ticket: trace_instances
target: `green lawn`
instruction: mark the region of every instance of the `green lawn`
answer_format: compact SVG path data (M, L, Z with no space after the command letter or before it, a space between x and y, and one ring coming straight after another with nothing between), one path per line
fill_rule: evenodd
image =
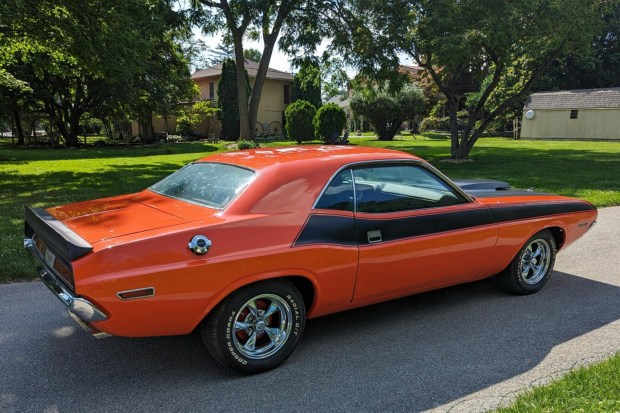
M573 371L562 378L548 385L536 388L519 396L515 402L508 407L498 409L497 413L550 413L555 412L562 413L566 412L587 413L620 413L620 352L613 357L603 362Z
M147 187L186 163L214 152L225 150L227 144L195 143L183 143L149 147L113 147L78 149L13 149L7 140L0 140L0 282L33 278L34 273L23 250L23 209L25 204L44 207L114 195L135 192ZM599 207L620 204L620 142L580 142L516 141L504 138L483 138L478 142L471 155L475 162L460 163L440 162L449 157L449 141L444 135L428 134L424 136L399 136L392 142L380 142L370 137L350 138L351 144L393 148L416 154L428 160L449 176L462 178L483 177L508 181L514 186L578 197L589 200ZM273 142L265 145L289 146L290 142Z

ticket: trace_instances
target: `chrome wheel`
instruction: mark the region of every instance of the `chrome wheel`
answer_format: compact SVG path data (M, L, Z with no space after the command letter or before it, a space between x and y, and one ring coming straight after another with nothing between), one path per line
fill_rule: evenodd
M551 260L551 248L548 242L543 239L536 239L531 241L522 254L519 266L519 275L522 281L528 285L534 285L541 281L549 271Z
M270 294L261 294L250 299L241 307L234 320L232 335L232 341L237 351L249 359L260 360L275 354L284 346L290 336L293 320L293 314L290 306L281 296Z

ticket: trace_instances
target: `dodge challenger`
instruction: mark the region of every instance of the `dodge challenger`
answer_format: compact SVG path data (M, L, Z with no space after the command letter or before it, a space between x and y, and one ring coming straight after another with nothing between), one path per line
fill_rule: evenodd
M501 288L516 294L531 294L543 288L551 275L557 251L566 248L594 225L598 210L586 201L543 193L514 190L503 182L478 180L450 180L424 160L404 152L351 146L304 146L218 153L190 164L141 192L44 209L25 207L25 245L43 282L60 300L77 323L97 338L116 336L138 337L186 334L198 329L208 353L223 365L243 373L256 373L276 367L290 355L302 336L307 319L448 286L492 277Z

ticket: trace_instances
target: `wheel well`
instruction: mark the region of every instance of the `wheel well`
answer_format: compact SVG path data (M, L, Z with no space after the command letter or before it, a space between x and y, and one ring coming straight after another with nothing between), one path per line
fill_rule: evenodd
M556 245L556 250L559 251L562 247L564 245L565 239L565 233L563 229L559 227L549 227L551 228L546 228L550 231L554 238Z
M309 311L314 301L315 295L314 287L311 281L304 277L300 276L289 276L284 278L292 283L299 292L303 298L306 311Z

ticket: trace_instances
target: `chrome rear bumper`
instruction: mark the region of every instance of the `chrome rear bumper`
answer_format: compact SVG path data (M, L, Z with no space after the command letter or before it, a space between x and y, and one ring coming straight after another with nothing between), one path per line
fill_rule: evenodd
M92 326L89 322L105 321L107 317L104 312L87 300L74 294L66 288L46 262L35 247L32 238L24 238L24 245L36 269L39 276L45 284L66 307L69 314L82 328L91 333L94 337L99 338L111 337L110 334L100 331Z

